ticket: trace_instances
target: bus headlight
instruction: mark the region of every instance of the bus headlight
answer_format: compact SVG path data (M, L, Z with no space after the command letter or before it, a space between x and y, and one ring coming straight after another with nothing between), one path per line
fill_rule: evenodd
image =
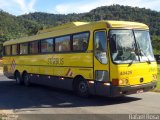
M119 81L119 85L122 85L124 81L121 79Z
M157 80L157 74L153 74L152 77L153 82L154 81Z
M124 82L125 85L128 85L129 84L129 80L127 79L125 79Z
M129 84L129 80L127 79L112 79L112 84L113 86L124 85L128 85Z
M120 79L119 81L119 85L128 85L129 83L128 79Z

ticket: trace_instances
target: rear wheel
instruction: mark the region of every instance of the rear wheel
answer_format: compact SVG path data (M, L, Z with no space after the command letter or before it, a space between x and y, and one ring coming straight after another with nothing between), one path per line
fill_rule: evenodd
M82 97L88 97L89 95L89 88L87 83L83 78L79 78L79 79L76 84L75 90L78 95Z
M20 76L20 73L18 72L16 72L15 75L16 84L21 85L22 85L23 81L22 83L22 80Z
M30 86L30 80L29 75L26 71L23 75L23 81L25 86Z

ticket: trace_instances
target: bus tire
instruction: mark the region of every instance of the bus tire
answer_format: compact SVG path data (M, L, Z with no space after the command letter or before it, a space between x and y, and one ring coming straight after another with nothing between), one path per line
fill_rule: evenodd
M89 88L87 83L84 79L80 77L78 81L76 82L75 91L78 96L84 97L88 97L89 95Z
M22 78L25 86L28 86L26 87L30 86L30 80L29 76L27 72L24 72Z
M15 76L16 84L21 85L23 84L23 82L21 78L20 74L17 70L15 74Z

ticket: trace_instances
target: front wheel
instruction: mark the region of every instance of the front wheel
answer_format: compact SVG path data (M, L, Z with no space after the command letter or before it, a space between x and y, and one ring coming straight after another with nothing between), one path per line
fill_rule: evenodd
M80 78L82 79L78 81L76 85L76 89L75 89L77 94L82 97L88 97L89 95L89 88L87 83L84 79Z

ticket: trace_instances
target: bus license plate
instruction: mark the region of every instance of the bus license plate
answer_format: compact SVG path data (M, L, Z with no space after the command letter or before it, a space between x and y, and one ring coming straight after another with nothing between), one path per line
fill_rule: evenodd
M143 93L144 92L143 89L139 89L141 90L137 90L137 93Z

